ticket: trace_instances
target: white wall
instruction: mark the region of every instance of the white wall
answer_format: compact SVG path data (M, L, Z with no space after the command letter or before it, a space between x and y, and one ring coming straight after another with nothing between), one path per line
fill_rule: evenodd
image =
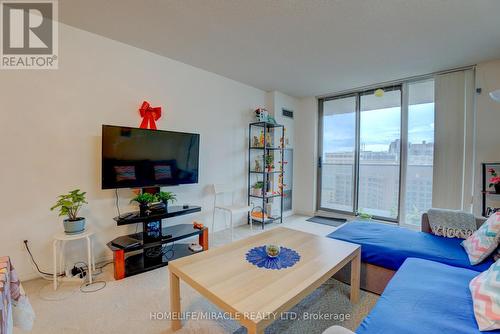
M298 179L296 163L297 163L295 130L296 126L296 118L301 108L300 99L285 94L277 91L267 92L267 104L270 113L272 113L278 123L285 126L285 147L288 148L293 149L293 179L292 206L292 210L284 213L284 217L295 213L296 201L297 200L295 191L296 189L296 183ZM294 112L294 118L286 117L282 115L282 109L284 108Z
M480 164L483 162L500 162L500 103L495 102L490 98L488 93L492 91L500 88L500 60L492 61L478 64L476 68L476 87L482 89L482 93L476 96L476 140L475 179L474 213L478 215L481 213L481 171ZM500 205L500 202L496 205Z
M208 192L208 184L231 182L238 191L237 200L246 202L246 167L247 125L252 119L252 109L266 104L265 92L205 71L108 39L60 24L60 66L58 70L0 71L0 149L2 161L0 181L3 190L0 194L1 212L0 255L10 255L22 279L36 276L23 247L23 240L28 239L36 258L43 269L52 271L51 236L62 229L61 218L49 210L57 195L79 187L88 192L89 205L81 212L97 233L95 245L97 259L108 258L112 255L104 245L114 237L135 231L135 226L117 227L112 218L117 215L114 203L114 190L100 190L100 146L101 124L139 126L140 120L137 110L144 98L156 106L163 106L164 113L158 124L159 129L196 132L201 134L200 165L200 184L168 188L178 195L178 204L188 203L202 206L204 211L201 216L191 215L167 222L174 224L199 218L206 223L211 222L212 195ZM120 192L120 205L122 212L133 209L128 203L133 193L123 188ZM73 260L84 260L84 244L77 244L70 248Z
M269 110L274 116L277 122L277 123L285 125L286 131L285 138L288 139L288 145L285 147L291 148L295 148L295 134L295 119L283 116L282 111L283 108L291 111L298 112L300 108L300 99L285 94L277 91L273 91L268 93L267 105L269 106L270 110Z
M316 207L316 185L317 147L318 133L317 135L318 113L318 100L314 97L307 97L300 99L300 108L295 114L295 122L296 126L295 133L295 169L296 181L294 189L294 211L299 214L310 215L314 215Z

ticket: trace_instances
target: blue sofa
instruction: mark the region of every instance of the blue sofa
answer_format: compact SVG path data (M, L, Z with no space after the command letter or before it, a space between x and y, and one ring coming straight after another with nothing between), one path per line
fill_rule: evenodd
M465 268L481 272L487 270L494 261L490 258L479 264L474 266L470 264L467 254L464 249L460 244L464 240L456 238L447 238L434 235L430 233L413 231L408 229L386 224L365 222L352 222L346 224L335 231L328 235L328 237L362 245L361 250L362 261L397 271L406 259L410 257L430 260L446 264L457 267Z
M479 331L474 315L471 294L468 286L471 279L478 275L478 271L452 266L437 262L414 258L408 258L401 266L386 288L373 309L356 330L356 334L425 334L429 333L452 334L475 334L486 333ZM499 334L500 330L486 332L492 334Z
M328 237L361 245L362 266L361 271L361 287L365 290L379 294L383 292L386 286L396 272L407 258L417 258L424 259L481 272L489 268L493 261L491 257L478 265L472 266L465 251L461 245L462 239L440 237L429 233L427 216L425 214L422 218L422 232L414 231L387 224L363 221L356 221L345 224L332 233ZM334 277L348 284L350 272L349 268L344 268ZM478 221L479 226L483 221Z

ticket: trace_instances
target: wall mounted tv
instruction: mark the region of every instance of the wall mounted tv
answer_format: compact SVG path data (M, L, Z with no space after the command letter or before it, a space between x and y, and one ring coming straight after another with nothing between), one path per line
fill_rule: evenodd
M102 189L133 188L176 185L198 183L199 156L200 134L145 129L106 125L102 125Z

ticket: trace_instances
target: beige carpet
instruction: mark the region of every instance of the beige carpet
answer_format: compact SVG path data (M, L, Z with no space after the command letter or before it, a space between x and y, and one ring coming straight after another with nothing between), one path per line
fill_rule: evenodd
M169 288L168 271L166 267L117 281L112 279L112 267L110 264L98 278L107 282L107 287L97 292L87 293L80 292L78 283L65 283L56 293L52 289L51 282L40 279L23 283L37 315L33 333L171 333L169 320L151 320L153 312L169 312ZM318 333L333 324L339 324L350 329L355 329L361 320L366 316L377 300L377 296L370 293L362 292L360 302L353 306L349 303L348 295L349 287L332 279L320 287L291 310L298 316L299 320L278 320L269 327L266 333ZM183 329L177 333L246 333L236 321L226 319L206 320L185 320ZM187 285L181 284L182 310L202 314L221 311ZM323 225L305 222L305 217L288 219L286 226L324 235L328 232ZM228 234L223 232L215 235L213 246L229 242ZM238 228L235 234L237 239L251 234L246 226ZM326 314L331 320L305 320L300 318L306 316L315 317Z

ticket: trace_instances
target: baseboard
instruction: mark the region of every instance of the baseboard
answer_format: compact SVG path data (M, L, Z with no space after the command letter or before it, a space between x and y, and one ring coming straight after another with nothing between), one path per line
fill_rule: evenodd
M294 214L297 215L305 216L309 216L311 217L315 215L314 212L304 211L298 210L294 210Z

